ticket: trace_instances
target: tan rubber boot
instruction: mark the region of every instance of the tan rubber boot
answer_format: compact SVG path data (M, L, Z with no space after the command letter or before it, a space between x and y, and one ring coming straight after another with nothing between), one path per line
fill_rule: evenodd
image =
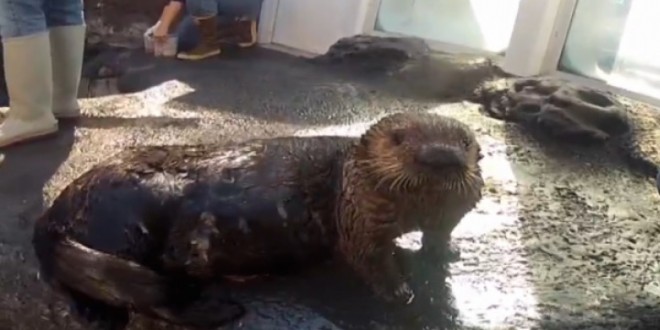
M85 43L85 36L86 28L83 24L74 26L63 26L50 29L50 41L52 64L53 98L52 111L56 118L77 118L80 114L80 109L77 97L80 83Z
M254 20L245 19L238 22L244 27L245 33L241 35L245 36L239 44L240 47L245 48L253 46L257 43L258 34L257 33L257 22Z
M10 106L7 116L0 126L0 148L52 134L58 131L58 123L52 112L52 97L53 93L52 72L49 32L22 37L3 39L5 73L10 101Z
M225 44L236 45L242 48L250 47L256 44L257 40L257 25L256 21L245 18L240 18L227 22L220 23L218 30L220 44Z
M184 60L199 60L218 55L221 53L218 41L217 26L217 16L210 16L212 17L196 18L200 34L200 42L195 48L187 52L182 52L177 55L177 58Z

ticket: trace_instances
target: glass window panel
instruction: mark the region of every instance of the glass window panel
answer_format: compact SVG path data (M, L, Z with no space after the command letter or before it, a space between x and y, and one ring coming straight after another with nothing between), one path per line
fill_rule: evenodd
M467 47L495 52L505 51L509 43L513 29L520 0L382 0L378 13L375 29L379 31L398 33Z
M558 70L600 80L612 85L650 96L660 97L660 41L658 33L660 29L660 0L578 0L559 64Z

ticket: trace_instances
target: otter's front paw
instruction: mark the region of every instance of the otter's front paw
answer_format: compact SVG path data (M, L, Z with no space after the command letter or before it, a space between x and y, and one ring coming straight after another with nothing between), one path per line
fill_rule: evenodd
M437 244L424 245L422 249L422 253L432 258L439 259L448 262L455 262L460 260L460 251L457 247L450 243L435 245Z
M451 237L445 232L425 231L422 240L422 247L421 252L426 256L446 262L454 262L460 260L460 253L458 247L452 243Z
M414 299L415 295L413 291L410 287L407 282L402 282L397 286L393 286L386 288L376 288L377 293L385 300L391 303L404 304L406 305L411 303Z

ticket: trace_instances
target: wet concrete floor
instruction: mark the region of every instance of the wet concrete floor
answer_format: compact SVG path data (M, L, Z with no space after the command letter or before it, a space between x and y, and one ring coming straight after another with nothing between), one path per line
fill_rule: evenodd
M57 138L7 149L0 173L0 329L82 329L68 314L66 306L40 282L30 243L32 222L65 185L88 168L125 147L130 145L208 143L262 136L324 134L359 134L372 121L383 114L399 111L428 111L446 114L468 122L477 132L486 154L483 165L488 186L483 200L456 230L453 241L461 251L461 259L450 264L420 262L415 280L420 303L408 309L382 305L344 272L326 265L303 275L271 280L235 294L248 305L248 316L225 329L648 329L660 324L660 300L652 293L660 265L660 224L660 200L652 183L610 162L582 162L555 156L561 151L547 149L509 125L481 115L474 104L467 102L447 102L397 90L380 80L364 79L317 66L298 58L268 50L256 49L212 60L190 63L137 56L123 88L139 90L132 94L89 98L82 101L85 115L78 124L64 123ZM136 317L132 329L167 329L166 325ZM406 242L415 245L419 238L411 235Z

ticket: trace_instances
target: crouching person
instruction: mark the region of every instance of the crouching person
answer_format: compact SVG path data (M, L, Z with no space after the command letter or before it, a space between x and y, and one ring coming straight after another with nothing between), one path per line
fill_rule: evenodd
M198 60L221 54L221 44L235 44L241 47L248 47L254 45L257 40L257 24L263 0L173 0L164 8L160 23L154 34L157 43L164 40L175 28L179 43L178 47L179 53L177 57L184 60ZM183 12L188 13L177 27L176 23Z

